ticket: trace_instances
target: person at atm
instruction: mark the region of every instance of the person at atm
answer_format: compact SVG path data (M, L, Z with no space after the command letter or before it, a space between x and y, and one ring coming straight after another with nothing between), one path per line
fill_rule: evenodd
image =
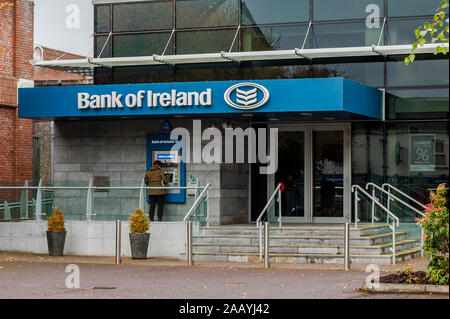
M156 205L157 206L158 216L158 221L162 221L163 215L165 197L165 193L166 193L164 189L149 189L147 193L150 199L149 218L153 222ZM149 187L161 187L166 185L168 181L162 169L162 162L158 160L155 160L152 167L147 172L145 176L144 181Z

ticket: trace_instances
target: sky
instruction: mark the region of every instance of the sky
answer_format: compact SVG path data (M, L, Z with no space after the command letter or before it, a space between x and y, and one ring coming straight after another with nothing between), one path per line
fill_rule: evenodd
M85 56L90 52L89 56L92 56L92 51L93 41L92 37L89 38L93 31L93 8L91 0L35 0L34 27L34 40L35 46L40 45L51 48L67 51Z

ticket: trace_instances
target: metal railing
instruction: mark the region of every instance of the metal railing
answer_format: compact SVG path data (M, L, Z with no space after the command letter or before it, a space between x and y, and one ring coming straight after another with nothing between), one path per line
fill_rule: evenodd
M424 209L426 208L426 206L410 196L397 188L388 183L385 183L381 186L383 190L386 189L388 190L385 190L389 193L391 193L391 189L395 191L403 196L409 200L415 203ZM390 206L390 202L388 199L387 207L389 208Z
M282 221L281 200L281 189L282 183L278 184L273 193L264 207L261 212L256 221L256 227L258 228L259 232L259 248L260 262L262 259L263 251L262 230L263 232L262 223L262 219L269 209L273 204L278 194L278 196L277 200L279 207L279 216L278 220L280 229L282 226Z
M211 185L212 184L207 184L199 195L196 199L186 215L185 216L183 220L185 222L189 221L190 218L194 215L197 208L200 205L202 201L205 201L207 206L206 211L207 213L206 222L209 227L209 199L209 192ZM196 188L195 186L194 189Z
M400 222L399 218L392 213L375 198L366 191L359 185L352 185L352 193L355 193L354 197L355 225L357 229L359 220L358 211L358 206L359 198L358 193L362 194L372 201L375 204L383 210L386 214L392 218L392 224L389 226L392 231L392 248L390 249L392 253L392 258L393 264L396 264L396 227L400 227Z
M146 187L143 179L140 186L112 186L108 187L98 186L93 186L93 181L92 178L89 182L88 186L43 186L42 181L40 179L38 186L28 186L27 182L22 186L0 186L0 190L23 190L22 197L26 198L20 202L29 203L27 190L36 190L36 200L32 199L31 202L35 207L36 212L35 215L37 220L41 220L44 215L42 212L42 205L46 203L46 199L42 199L42 192L46 191L67 190L87 190L86 203L86 216L87 220L92 220L92 216L95 216L93 204L94 196L94 191L125 190L139 190L139 208L144 209L146 190L153 189L176 190L186 190L190 189L197 190L203 187L195 186L183 186L151 187ZM207 193L211 184L207 184L204 188L200 195L195 198L194 204L191 208L188 213L189 214L195 210L199 203L199 198L203 197L205 192ZM12 208L8 203L0 205L0 209L6 210ZM209 213L206 217L209 218Z

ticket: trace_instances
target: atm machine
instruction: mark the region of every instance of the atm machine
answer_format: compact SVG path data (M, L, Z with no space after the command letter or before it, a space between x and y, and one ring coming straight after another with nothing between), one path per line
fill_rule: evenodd
M179 151L161 150L152 150L152 162L158 160L162 162L162 169L169 183L164 186L171 187L177 187L181 186L180 181L180 159L181 157ZM180 189L171 189L166 191L166 194L180 194Z

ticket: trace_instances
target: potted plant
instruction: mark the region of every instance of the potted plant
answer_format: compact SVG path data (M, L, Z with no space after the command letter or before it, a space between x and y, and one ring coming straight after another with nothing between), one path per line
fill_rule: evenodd
M129 220L130 234L129 232L131 251L133 259L146 259L147 257L148 246L149 244L150 233L146 233L149 229L150 220L146 216L143 210L139 208L135 208L135 214L130 214Z
M49 255L52 256L62 256L63 254L66 235L66 232L63 212L55 206L53 209L52 214L47 219L47 239Z

